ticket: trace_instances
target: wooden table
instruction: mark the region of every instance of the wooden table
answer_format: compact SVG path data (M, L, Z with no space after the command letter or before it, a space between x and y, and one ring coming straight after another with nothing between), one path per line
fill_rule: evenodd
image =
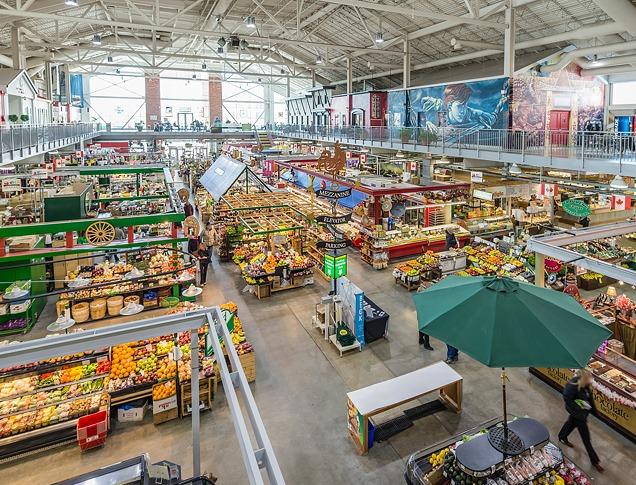
M461 412L463 378L453 368L441 361L424 368L348 393L348 426L350 435L359 453L364 454L368 453L368 439L369 417L384 412L432 393L439 393L438 399L450 409L458 413Z

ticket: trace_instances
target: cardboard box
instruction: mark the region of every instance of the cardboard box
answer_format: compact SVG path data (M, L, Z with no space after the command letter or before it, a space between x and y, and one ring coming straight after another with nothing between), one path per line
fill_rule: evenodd
M129 404L123 405L119 407L117 412L118 422L138 422L143 421L146 410L148 406L145 400L142 405L138 406L133 406Z

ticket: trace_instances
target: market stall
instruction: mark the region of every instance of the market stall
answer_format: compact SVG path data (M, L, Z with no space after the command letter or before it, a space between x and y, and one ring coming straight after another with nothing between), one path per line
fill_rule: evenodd
M348 393L348 425L349 433L359 453L365 454L373 444L373 430L378 424L370 425L370 418L397 407L428 395L435 395L446 406L457 413L461 412L462 396L462 377L448 365L442 362L434 364L404 375L400 376Z
M76 429L79 418L100 410L112 410L112 417L122 422L143 422L145 413L152 413L153 423L158 424L190 414L192 408L190 382L191 341L189 331L119 345L112 347L2 369L0 380L0 459L12 458L41 448L74 441L78 438ZM199 397L201 410L210 409L217 385L216 361L205 325L199 329L199 359L200 364ZM246 339L236 305L230 302L221 306L224 319L248 381L253 381L256 376L254 349ZM169 314L191 311L203 307L176 299L177 305L165 310Z
M591 485L591 479L566 457L558 446L551 442L547 430L536 422L530 424L526 418L513 418L509 426L520 428L526 428L536 434L532 439L533 445L523 453L516 456L507 458L500 453L488 454L487 434L491 429L501 426L501 422L496 419L485 422L476 427L410 455L407 460L404 476L407 485L441 485L445 483L474 483L479 485L490 483L505 485L533 484L542 485L563 485L567 483L571 485Z

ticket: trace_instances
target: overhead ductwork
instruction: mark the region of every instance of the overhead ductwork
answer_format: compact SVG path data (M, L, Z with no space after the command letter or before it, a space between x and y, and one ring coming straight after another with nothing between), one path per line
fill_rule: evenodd
M591 61L586 58L578 58L574 61L584 70L595 69L599 69L612 66L620 66L627 65L636 64L636 55L627 55L623 56L617 56L613 57L603 58L596 60Z
M636 41L631 41L614 44L610 44L579 49L575 49L562 55L561 59L556 63L543 66L540 67L540 71L544 73L549 73L558 71L565 67L579 57L598 54L606 54L616 52L622 52L636 49Z
M629 32L630 35L636 35L636 8L630 0L593 0L595 4L617 23L623 27L624 31Z
M636 67L627 64L625 65L604 67L585 69L581 69L581 75L586 76L601 76L606 75L627 73L636 71Z

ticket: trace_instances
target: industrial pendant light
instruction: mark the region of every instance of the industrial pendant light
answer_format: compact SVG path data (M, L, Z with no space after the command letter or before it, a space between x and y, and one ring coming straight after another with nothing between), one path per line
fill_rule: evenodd
M523 172L519 166L515 163L513 163L509 168L509 174L514 175L519 175L523 173Z
M69 6L76 7L79 5L79 1L77 0L65 0L65 5Z
M112 63L113 61L113 57L109 55L107 58L107 62Z
M444 154L440 159L435 162L437 164L449 164L450 162L450 161Z
M323 59L321 55L318 55L316 58L316 59L315 63L318 64L323 64Z
M376 44L380 44L384 42L383 33L381 32L377 32L375 38L375 42Z
M101 37L99 34L95 34L93 37L92 41L93 45L100 46L102 42L101 41Z
M405 158L405 156L403 152L400 151L402 150L398 150L398 151L395 156L397 158Z
M610 187L616 189L620 190L624 190L628 188L628 185L619 173L614 178L610 183Z
M245 23L248 28L256 28L256 24L255 17L253 16L247 16L245 20Z
M207 65L205 62L201 64L203 65L201 66L202 70L207 70Z

